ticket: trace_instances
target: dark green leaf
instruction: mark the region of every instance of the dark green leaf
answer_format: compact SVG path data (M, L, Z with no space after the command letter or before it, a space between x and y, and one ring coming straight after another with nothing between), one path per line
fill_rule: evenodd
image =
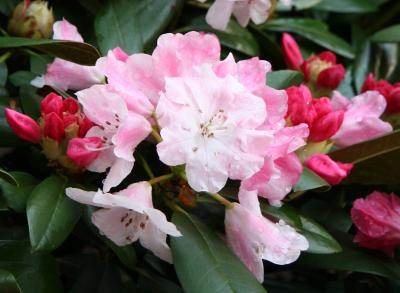
M272 87L276 89L285 89L291 86L296 86L300 85L303 81L304 80L304 76L301 72L292 70L279 70L277 71L273 71L267 74L267 84Z
M289 6L285 5L280 2L278 2L278 5L277 10L280 11L287 11L292 9L293 6L296 10L302 10L309 9L313 7L318 4L321 0L292 0L290 5Z
M22 112L31 117L35 119L40 117L40 109L41 101L44 99L36 93L36 88L30 85L22 85L19 90L20 95L19 99L21 108L22 108Z
M37 75L41 75L44 74L47 68L47 65L52 62L54 58L50 56L42 54L32 54L30 57L30 71L35 74Z
M267 22L260 27L263 29L274 31L285 32L291 32L299 34L313 42L334 52L348 58L354 58L354 53L352 47L344 40L329 31L324 23L320 21L314 19L298 18L279 18Z
M400 24L398 24L386 28L381 30L377 32L371 37L371 41L376 42L380 42L395 43L400 42Z
M65 180L57 176L51 176L46 179L36 186L29 198L27 204L27 216L28 220L31 244L34 251L50 251L58 247L68 236L81 216L81 206L77 203L68 198L65 194L65 190L67 183Z
M17 71L10 75L9 78L10 81L14 86L19 87L23 85L30 85L30 82L37 76L35 73L28 71Z
M141 275L139 279L138 284L139 289L143 292L148 292L169 293L183 293L182 289L177 285L169 280L159 276L153 273L148 271L140 270Z
M222 45L230 49L235 50L244 54L251 56L259 55L260 51L257 41L251 33L246 29L240 26L239 24L232 20L229 21L227 28L223 31L216 30L210 27L205 21L204 16L192 19L190 23L185 27L178 31L184 32L191 31L202 31L214 33L216 35L217 35Z
M301 175L300 179L297 183L293 188L293 191L296 192L305 191L315 189L321 189L319 188L326 190L330 188L330 186L327 182L312 171L309 169L305 167L303 167L303 171Z
M4 170L0 169L0 179L12 185L17 185L17 182L15 178L8 172Z
M109 49L116 47L120 47L129 54L134 53L141 52L149 46L162 32L167 26L183 2L180 0L173 0L165 2L164 0L155 0L151 1L139 0L134 1L128 0L108 0L96 17L95 23L95 27L97 39L101 52L105 55Z
M3 179L0 179L0 184L2 195L7 201L9 207L18 212L24 212L26 208L26 204L27 200L33 189L37 184L38 180L28 173L15 171L17 172L11 172L10 174L13 178L15 180L15 184L11 184Z
M0 87L4 87L6 85L8 72L7 64L5 62L1 62L3 63L0 63Z
M20 1L18 0L1 0L0 3L0 12L8 16L9 15L11 14L17 5Z
M18 285L22 292L34 292L47 293L62 292L62 286L59 278L59 274L57 265L53 258L49 255L31 253L29 242L25 241L16 241L10 240L8 241L0 241L0 267L13 275Z
M233 254L226 246L222 240L211 230L197 219L183 212L178 212L173 215L172 220L183 235L180 237L173 237L171 240L171 246L176 272L185 292L197 293L210 292L266 292L247 269Z
M333 1L329 0L322 0L319 4L312 8L319 10L329 11L333 12L350 13L364 13L373 12L377 10L378 6L374 1L368 0L337 0Z
M370 61L371 49L371 45L370 41L366 40L361 46L361 48L357 55L355 62L355 65L353 71L353 77L357 92L361 92L361 88L367 76L370 71Z
M21 290L18 285L16 280L12 273L2 269L0 269L0 292L11 293L16 293L21 292Z
M0 37L0 48L19 48L28 47L36 49L44 53L60 58L73 62L84 65L94 65L96 61L100 56L99 52L92 46L90 44L77 42L68 41L64 41L44 39L36 39L13 37Z

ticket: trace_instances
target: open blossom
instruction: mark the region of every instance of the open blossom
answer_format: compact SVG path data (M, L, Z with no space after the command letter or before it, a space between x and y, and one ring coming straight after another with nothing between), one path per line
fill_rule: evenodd
M233 14L240 25L244 27L248 25L251 19L255 24L261 24L267 20L271 12L272 6L273 1L269 0L214 0L216 1L212 4L207 13L206 18L207 23L212 27L216 29L225 30L231 16ZM280 1L285 5L289 5L291 1L289 0ZM197 0L203 2L206 0Z
M347 163L342 163L337 161L333 161L328 155L322 154L314 154L305 160L304 165L317 174L329 183L333 185L339 184L340 182L348 176L353 167L353 164Z
M366 197L357 199L353 204L351 212L351 216L354 223L359 230L354 238L354 242L364 247L381 250L393 257L395 248L400 246L400 198L396 195L394 193L388 194L375 191Z
M186 173L190 186L197 191L218 192L225 184L228 178L237 179L244 179L250 177L262 167L264 157L271 137L268 132L256 130L264 121L266 117L265 105L262 99L252 94L235 78L230 75L224 78L218 78L210 66L206 64L195 68L181 77L166 78L166 90L161 96L157 111L160 123L163 141L156 147L161 161L170 166L186 164Z
M86 138L97 137L102 140L102 146L98 148L91 148L92 142L84 143L85 139L81 139L88 151L99 152L96 157L86 168L91 171L103 173L110 168L104 183L103 191L107 192L113 187L118 185L132 170L134 163L133 152L137 145L146 138L151 131L151 125L143 116L129 110L124 100L117 94L111 90L105 85L95 85L89 88L76 93L79 101L83 105L83 110L86 115L96 126L92 127L87 133ZM79 156L71 156L71 159L78 160L78 164L83 162ZM70 148L75 147L77 142L75 140ZM68 153L73 152L69 148Z
M285 61L290 69L298 70L303 72L306 81L317 87L317 89L324 89L333 90L337 88L343 79L346 72L344 66L336 63L336 55L329 51L323 52L317 55L313 55L305 60L303 58L299 47L297 43L291 35L284 32L282 40L282 47Z
M344 117L344 112L342 109L334 110L329 98L325 97L313 100L311 92L307 86L302 85L298 87L294 86L288 88L286 91L288 95L288 109L287 116L293 125L297 125L301 123L306 123L309 127L310 132L309 141L314 142L320 142L329 139L338 131L342 124Z
M101 83L103 76L94 66L86 66L63 60L63 59L56 58L53 63L49 64L45 74L36 78L30 82L31 84L37 87L42 87L46 85L62 90L79 90L92 86L90 85ZM64 20L55 22L53 28L53 39L58 40L66 40L78 42L84 42L76 27L68 22L67 20L63 19Z
M386 106L386 102L383 96L376 91L369 91L355 97L350 100L343 96L339 92L335 91L332 98L333 109L345 111L343 123L337 132L332 138L336 146L340 147L344 147L364 141L392 131L392 126L388 123L380 119L380 117L385 110Z
M263 282L264 276L263 259L279 265L283 265L291 263L297 260L301 252L308 249L308 241L294 229L282 221L275 223L264 217L261 213L256 191L249 192L242 189L239 195L240 204L235 203L233 207L226 209L225 218L225 226L226 238L229 246L255 276L259 282Z
M92 222L102 233L116 244L120 246L126 245L139 240L144 247L150 250L158 257L168 262L172 263L172 258L170 250L166 242L167 235L176 236L182 236L173 223L168 222L164 214L159 210L153 207L151 192L152 192L151 185L146 182L139 182L130 185L125 189L113 194L100 192L100 190L96 192L86 191L74 188L67 188L66 193L70 198L81 203L99 207L102 208L93 213L92 218Z
M400 112L400 82L393 85L388 82L389 81L383 80L376 80L373 75L374 74L369 74L362 87L361 92L372 91L378 91L386 99L387 105L385 112L390 113L396 113Z

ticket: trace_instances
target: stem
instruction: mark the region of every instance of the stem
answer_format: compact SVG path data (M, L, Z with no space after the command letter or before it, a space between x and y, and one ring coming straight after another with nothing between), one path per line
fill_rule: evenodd
M147 162L141 155L137 155L147 175L152 179L155 177L154 174L151 169Z
M153 112L152 111L151 116L154 120L156 129L158 130L158 133L161 129L161 128L159 124L157 116L155 112Z
M162 140L161 136L160 135L156 129L152 128L152 132L151 133L152 135L159 144Z
M12 53L11 51L7 51L7 52L0 56L0 63L2 63L6 61L10 56L11 58Z
M176 175L172 173L171 173L169 174L168 174L157 177L151 179L147 182L151 185L155 185L153 184L159 183L165 181L167 181L171 179Z
M217 201L222 204L225 205L226 208L233 208L234 204L235 203L231 202L222 196L217 193L208 193L209 197L210 196Z

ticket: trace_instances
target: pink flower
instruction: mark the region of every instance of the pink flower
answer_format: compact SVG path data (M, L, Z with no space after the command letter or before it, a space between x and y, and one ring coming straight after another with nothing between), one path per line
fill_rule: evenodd
M6 108L5 111L6 120L14 134L20 138L27 141L34 143L39 143L41 139L41 131L39 125L32 118L28 116L8 108Z
M282 221L275 223L262 216L256 192L249 192L242 189L239 195L240 204L235 203L233 208L226 209L225 220L225 229L228 245L254 275L258 281L263 282L264 276L263 259L279 265L284 265L296 261L300 254L300 252L308 249L308 242L305 237L299 234L291 227L286 224Z
M381 95L385 97L387 104L386 113L396 113L400 112L400 83L398 83L391 85L388 81L384 80L375 80L375 79L372 73L370 73L364 83L361 90L362 93L368 91L378 91Z
M308 158L304 162L305 166L312 170L322 178L332 185L339 184L342 180L348 176L350 172L353 167L353 164L334 161L327 155L323 154L314 154Z
M385 98L375 91L368 91L349 100L338 92L334 92L332 99L332 104L335 109L340 109L345 111L343 123L336 134L332 138L338 147L344 147L361 142L392 131L392 126L388 123L383 121L379 118L385 110L386 104Z
M101 83L103 76L94 66L85 66L66 61L62 59L56 58L53 63L49 64L46 72L44 75L37 77L31 81L32 85L40 88L46 85L65 91L69 89L74 90L79 90L92 86L90 85ZM55 22L53 28L54 34L52 39L59 40L66 40L80 42L84 42L76 27L68 22L68 21L64 19L61 21Z
M207 13L206 18L207 23L212 27L219 30L225 30L230 18L231 14L233 14L240 25L244 27L248 25L250 19L256 24L260 24L264 22L268 19L272 5L271 0L214 0L216 1L212 4ZM290 0L280 1L285 5L290 5Z
M230 75L224 78L217 78L210 65L205 65L194 68L181 77L166 78L166 92L162 94L156 110L160 125L162 127L161 134L163 140L156 148L161 161L170 166L186 164L186 173L189 184L196 191L218 192L225 184L228 178L237 179L245 179L257 172L262 167L271 136L267 131L256 130L266 119L265 105L262 99L250 93L237 79Z
M70 140L67 151L67 155L77 166L81 167L86 168L98 157L101 147L103 143L100 137L87 137L85 138L74 138Z
M142 116L133 112L129 111L125 102L118 94L114 92L106 85L94 85L94 86L76 93L79 101L83 105L83 110L86 115L93 123L98 125L91 128L86 135L88 137L98 137L102 139L103 145L98 156L86 169L95 172L105 172L109 167L110 169L104 183L103 191L107 192L113 187L118 185L132 170L134 163L133 152L137 145L146 138L151 131L151 126L147 120ZM98 152L99 148L92 151Z
M300 87L293 86L288 88L286 91L288 95L288 101L289 109L288 107L287 117L289 117L292 124L297 125L300 123L306 123L309 127L310 133L309 140L313 142L320 142L331 138L339 129L343 123L344 115L344 110L334 110L329 99L325 97L313 100L310 89L302 84Z
M375 191L366 197L357 199L353 204L351 212L351 216L354 223L359 230L354 238L354 242L364 247L381 250L393 257L395 248L400 245L400 200L398 196L393 193L392 194L388 194Z
M144 247L150 250L158 257L168 262L172 263L172 258L170 250L166 241L167 234L176 237L181 235L174 224L168 221L163 213L159 210L154 208L151 195L152 191L151 185L146 182L139 182L130 185L125 189L113 194L107 193L102 193L100 190L96 192L92 192L74 188L67 188L66 193L70 198L81 203L100 207L102 208L93 213L92 218L93 224L108 238L118 245L123 246L139 240Z

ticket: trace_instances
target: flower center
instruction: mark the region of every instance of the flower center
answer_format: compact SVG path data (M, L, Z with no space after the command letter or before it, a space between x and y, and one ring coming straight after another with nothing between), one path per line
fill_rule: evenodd
M202 136L206 138L210 138L214 136L217 132L226 131L228 128L227 122L228 118L223 109L219 109L218 112L213 115L209 120L204 123L200 123L200 131Z

